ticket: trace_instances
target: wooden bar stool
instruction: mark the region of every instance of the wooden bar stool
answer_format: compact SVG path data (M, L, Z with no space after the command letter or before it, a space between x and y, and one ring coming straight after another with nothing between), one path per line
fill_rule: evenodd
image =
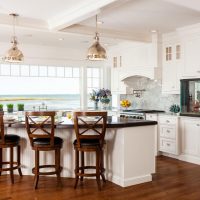
M104 170L103 153L103 148L105 143L104 139L106 130L107 118L107 112L74 112L74 126L76 135L76 139L73 144L74 144L75 154L75 183L74 188L76 188L79 180L83 181L83 177L90 177L95 176L97 181L98 189L101 190L101 186L100 177L101 175L103 182L107 182L106 181L104 174L105 168ZM96 164L93 166L86 166L85 163L84 152L95 152L96 158ZM78 164L80 164L79 157L79 152L81 152L81 166ZM96 171L93 173L89 172L85 172L92 169Z
M4 124L3 117L4 113L2 112L0 112L0 176L2 171L10 171L10 176L12 184L14 184L14 178L13 171L17 169L18 169L19 175L22 176L20 158L20 137L16 135L10 134L4 134ZM4 148L8 148L10 152L10 160L8 161L3 161L3 150ZM15 161L13 160L14 154L14 147L18 148L17 149L17 161ZM5 167L2 165L9 165L9 167Z
M36 190L37 188L40 174L41 175L52 175L56 174L57 176L57 180L58 184L61 184L61 180L60 175L62 168L60 165L60 151L62 147L63 141L61 138L57 137L54 136L54 131L55 127L54 120L55 116L55 112L52 112L45 111L41 112L25 112L26 127L32 148L35 152L35 166L32 170L32 172L35 176L34 181L34 186ZM40 151L55 151L55 164L53 165L40 165L40 159L39 155ZM54 171L42 172L39 170L44 168L54 168Z

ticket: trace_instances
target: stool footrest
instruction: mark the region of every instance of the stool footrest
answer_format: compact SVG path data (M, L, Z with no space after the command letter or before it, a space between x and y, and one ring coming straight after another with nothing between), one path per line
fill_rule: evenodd
M0 172L4 171L8 171L18 169L22 166L20 164L19 166L17 162L13 162L13 165L16 165L12 167L12 169L9 167L2 168L4 167L0 168ZM3 162L0 164L4 165L8 165L11 163L9 162Z
M81 171L80 173L78 172L77 174L77 169L75 169L75 173L79 176L84 177L90 177L95 176L98 174L96 173L85 173L84 171L84 175ZM78 171L83 170L91 169L96 170L96 167L94 166L86 166L82 167L78 167ZM105 172L105 168L100 168L100 174L104 173Z
M41 172L39 171L38 175L53 175L61 172L62 171L62 167L60 167L57 171L56 169L56 165L41 165L40 164L39 169L46 168L55 168L55 170L53 171L45 172ZM36 174L35 170L35 166L32 170L32 173L35 174Z

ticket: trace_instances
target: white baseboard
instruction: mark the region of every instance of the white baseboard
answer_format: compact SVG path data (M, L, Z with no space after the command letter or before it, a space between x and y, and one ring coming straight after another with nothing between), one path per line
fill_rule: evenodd
M151 175L146 175L135 177L124 179L118 176L116 176L108 177L108 180L116 184L121 186L122 187L126 187L134 185L143 183L152 181L152 175L150 174Z
M183 161L188 162L195 164L196 164L200 165L200 157L189 155L183 154L179 155L175 155L167 153L162 152L161 156L162 155L173 158Z
M198 157L193 156L189 155L182 154L179 156L179 160L180 160L192 163L200 165L200 158Z
M177 155L172 154L168 153L161 152L163 153L159 154L165 156L176 159L179 159L179 156Z

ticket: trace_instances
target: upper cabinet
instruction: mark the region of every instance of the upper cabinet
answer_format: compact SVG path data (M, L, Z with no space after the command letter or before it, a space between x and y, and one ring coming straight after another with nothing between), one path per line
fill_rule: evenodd
M163 35L162 44L163 48L162 52L163 52L162 64L163 66L162 85L162 93L173 94L180 94L180 80L181 76L182 58L182 45L179 39L177 38L176 33L169 33L171 34L167 34Z
M200 50L200 36L193 36L195 37L185 38L183 43L184 45L184 59L183 74L183 78L196 77L200 77L200 58L199 54Z
M181 41L182 45L183 58L182 73L182 79L195 78L200 78L200 58L199 54L200 50L200 24L196 24L194 25L185 27L177 29L177 33Z

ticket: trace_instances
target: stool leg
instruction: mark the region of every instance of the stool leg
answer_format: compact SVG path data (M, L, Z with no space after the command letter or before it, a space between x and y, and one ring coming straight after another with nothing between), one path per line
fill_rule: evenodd
M21 161L20 148L21 150L20 145L18 145L17 148L17 165L19 166L18 171L20 176L22 176L21 165Z
M60 185L62 185L61 180L60 174L61 170L60 163L60 149L56 149L55 152L55 163L56 169L57 181L58 185L62 186Z
M81 164L82 170L81 168L81 173L84 174L84 151L81 151ZM80 180L83 181L83 177L82 175Z
M96 180L98 185L98 189L101 190L100 174L100 151L98 148L96 151Z
M78 174L79 172L79 152L76 148L75 151L75 183L74 187L76 190L79 178Z
M14 184L14 180L13 169L13 147L10 147L10 176L12 184Z
M37 150L35 150L35 169L34 173L35 173L34 181L34 185L35 189L37 189L39 178L39 151Z
M100 168L101 172L101 176L104 183L106 182L105 176L104 173L104 156L103 149L101 149L101 155L100 162L100 166L101 170Z
M2 169L2 164L3 160L2 155L3 157L2 153L3 154L2 148L0 148L0 169ZM0 172L0 177L1 175L1 170Z

